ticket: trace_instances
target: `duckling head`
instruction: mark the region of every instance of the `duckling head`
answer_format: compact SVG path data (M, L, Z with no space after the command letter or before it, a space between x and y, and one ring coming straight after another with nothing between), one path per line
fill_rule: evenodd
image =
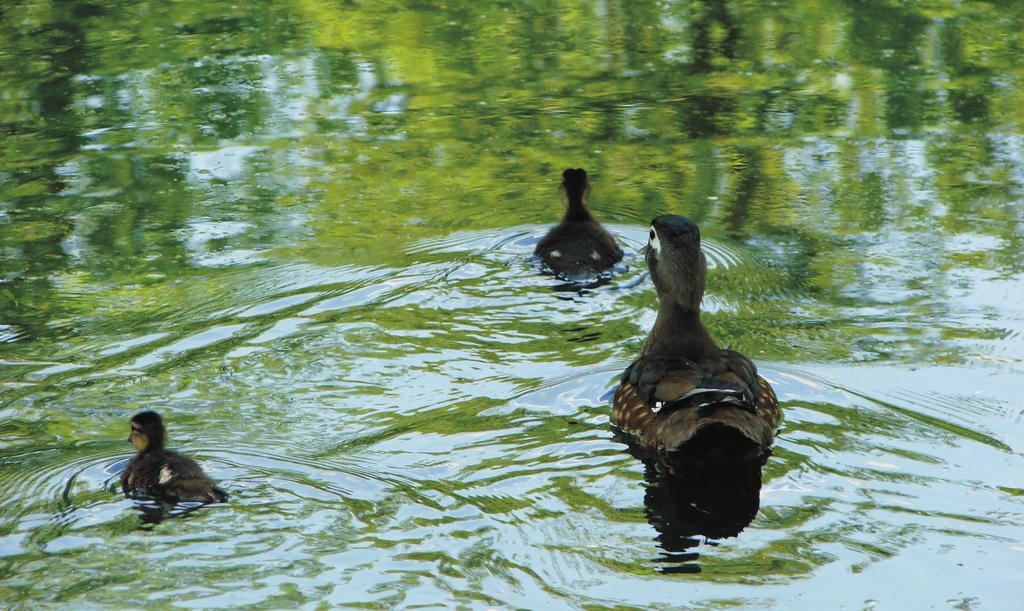
M129 440L138 452L162 450L164 446L166 433L162 418L154 411L144 411L133 416L131 420L131 431Z
M676 305L687 311L698 311L705 289L707 264L700 245L700 233L698 228L690 219L675 215L663 215L652 220L645 258L661 302Z
M590 189L587 172L583 168L571 169L564 170L560 191L563 201L568 206L568 217L590 217L589 213L585 210L585 205L589 197Z

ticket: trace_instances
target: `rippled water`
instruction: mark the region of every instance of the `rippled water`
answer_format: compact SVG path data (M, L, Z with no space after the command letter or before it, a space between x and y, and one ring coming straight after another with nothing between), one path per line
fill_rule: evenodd
M52 606L509 607L1014 608L1024 573L1024 257L1024 120L1019 59L1024 8L1016 3L725 2L400 3L150 3L24 2L0 12L0 606L32 608ZM722 344L750 354L779 393L787 418L759 479L736 473L703 484L709 491L739 483L737 512L757 512L738 537L696 535L688 505L614 437L608 423L610 393L654 319L655 297L639 254L650 218L671 211L700 223L710 264L705 322ZM165 414L173 446L196 456L231 495L231 503L165 513L119 494L129 415L146 407ZM592 174L594 211L621 240L628 255L608 283L580 289L539 273L532 247L560 213L556 183L562 168L581 166Z

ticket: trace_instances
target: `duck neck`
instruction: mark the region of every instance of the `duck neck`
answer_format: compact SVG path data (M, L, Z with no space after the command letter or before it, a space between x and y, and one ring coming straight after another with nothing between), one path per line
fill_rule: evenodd
M643 350L643 354L668 354L682 356L692 359L698 359L710 352L717 350L717 346L701 322L699 306L685 305L675 302L663 302L659 308L657 317Z
M566 213L562 222L585 222L593 219L593 217L584 205L582 194L568 197L568 205Z

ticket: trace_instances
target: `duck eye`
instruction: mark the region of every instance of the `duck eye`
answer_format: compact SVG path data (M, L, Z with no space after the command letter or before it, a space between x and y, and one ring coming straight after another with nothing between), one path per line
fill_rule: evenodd
M649 233L649 238L652 242L656 237L656 235L654 230L652 228Z

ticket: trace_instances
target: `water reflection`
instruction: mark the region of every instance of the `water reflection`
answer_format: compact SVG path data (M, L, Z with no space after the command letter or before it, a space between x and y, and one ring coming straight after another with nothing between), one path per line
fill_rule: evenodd
M670 469L650 453L631 443L626 435L616 430L615 439L627 444L630 453L643 463L645 489L644 494L645 516L658 533L656 539L664 554L656 559L661 573L700 573L699 554L695 549L702 544L717 545L710 540L736 537L753 521L759 510L762 469L770 454L751 461L725 463L690 460L674 462Z
M169 519L181 518L208 505L190 502L176 504L141 496L132 496L133 506L135 510L139 512L140 523L145 527L150 527Z

